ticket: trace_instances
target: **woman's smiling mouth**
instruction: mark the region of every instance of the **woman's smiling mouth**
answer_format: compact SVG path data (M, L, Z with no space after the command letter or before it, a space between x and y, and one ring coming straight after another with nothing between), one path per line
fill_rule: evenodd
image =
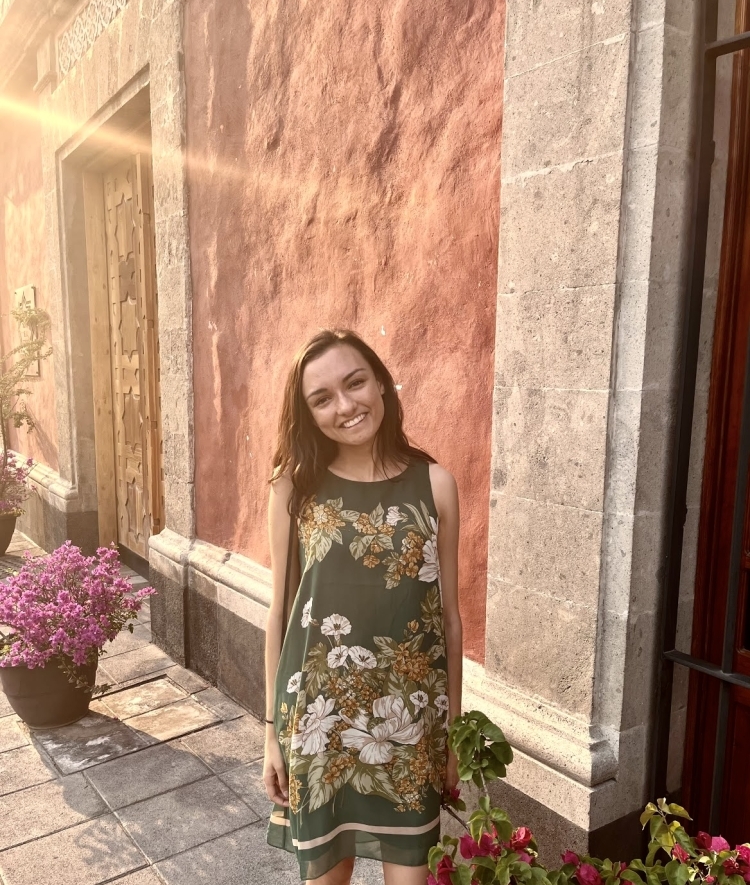
M360 423L366 416L366 413L361 413L361 414L350 420L342 424L342 427L348 429L353 427Z

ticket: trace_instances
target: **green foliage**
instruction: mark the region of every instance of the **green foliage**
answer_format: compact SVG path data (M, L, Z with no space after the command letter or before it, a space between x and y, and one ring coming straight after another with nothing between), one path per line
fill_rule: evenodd
M455 789L443 799L445 808L467 830L460 840L446 836L429 852L429 885L623 885L750 885L750 843L731 848L725 839L701 832L691 838L682 823L692 819L683 807L662 799L647 805L641 817L641 826L649 828L650 841L646 858L623 862L578 855L567 850L562 856L562 867L549 870L537 862L537 844L527 827L514 828L507 814L492 804L485 785L494 778L505 776L507 766L512 760L512 751L501 730L482 713L473 711L455 719L449 730L449 745L458 758L460 780L473 782L482 790L476 807L465 822L454 810L466 810Z
M25 398L32 393L27 377L31 367L50 356L53 350L44 344L49 325L49 319L45 311L25 306L11 312L16 321L24 339L19 345L0 358L0 441L2 445L0 455L0 500L17 497L19 491L11 486L25 485L25 481L13 473L12 462L8 448L8 428L11 423L17 430L26 425L27 433L35 428L34 419L28 408Z
M484 788L488 781L506 776L506 766L513 760L513 752L501 729L489 720L486 715L478 711L471 711L461 716L456 717L449 730L449 746L457 757L459 778L463 781L471 780L480 788Z

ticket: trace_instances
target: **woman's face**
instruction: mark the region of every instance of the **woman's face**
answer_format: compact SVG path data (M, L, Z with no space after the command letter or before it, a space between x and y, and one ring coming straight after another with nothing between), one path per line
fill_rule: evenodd
M361 446L372 445L384 417L383 385L378 382L367 360L354 348L344 343L333 347L306 365L302 379L302 392L313 419L323 434L340 445Z

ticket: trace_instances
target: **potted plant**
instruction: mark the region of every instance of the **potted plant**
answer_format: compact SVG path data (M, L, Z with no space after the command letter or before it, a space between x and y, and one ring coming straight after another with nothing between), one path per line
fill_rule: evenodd
M0 680L12 708L29 727L42 728L58 727L78 720L86 714L93 693L98 660L104 652L105 643L114 639L125 626L132 632L133 622L145 598L155 592L150 586L136 591L120 573L118 552L114 546L99 548L94 556L85 557L79 548L68 541L45 557L28 557L20 571L0 585L0 622L10 628L10 633L0 640Z
M750 885L750 844L737 845L733 850L725 839L700 832L691 838L681 821L691 819L685 809L664 799L648 804L641 818L642 827L649 827L650 839L647 857L626 862L579 855L571 851L562 853L562 866L557 869L548 869L538 862L537 843L528 827L514 828L505 812L492 806L487 790L487 781L505 776L507 766L512 760L512 751L501 730L481 712L472 711L455 719L449 730L449 745L457 756L459 776L462 781L473 781L480 790L478 807L465 822L456 812L467 810L458 789L445 795L443 806L460 824L466 832L459 840L447 835L430 852L428 885L626 885Z
M35 423L24 398L32 392L28 386L28 375L39 362L53 352L45 344L45 336L50 322L45 312L25 304L11 312L20 330L22 342L3 356L0 360L0 554L5 553L13 535L17 517L23 513L22 505L29 493L28 476L34 463L32 459L20 460L9 448L8 428L11 423L18 429L25 425L28 433L34 429Z

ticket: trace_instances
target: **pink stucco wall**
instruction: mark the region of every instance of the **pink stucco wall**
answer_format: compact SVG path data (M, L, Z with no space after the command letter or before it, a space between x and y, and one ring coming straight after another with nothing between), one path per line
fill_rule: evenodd
M186 11L186 60L195 391L197 529L199 537L268 563L265 516L268 478L281 392L292 354L318 328L337 324L354 328L377 349L400 384L410 436L457 475L463 509L461 587L468 654L483 657L498 223L504 12L499 0L385 0L329 0L325 3L283 0L188 0Z
M18 344L14 321L9 317L14 290L27 285L36 286L36 306L46 310L48 306L44 284L45 212L42 178L41 134L38 120L30 116L0 111L0 259L0 337L3 355ZM24 427L20 431L10 428L12 448L58 470L58 450L52 356L41 364L40 377L28 379L33 393L26 399L37 428L29 434ZM30 89L19 96L31 108L36 107L36 95Z

